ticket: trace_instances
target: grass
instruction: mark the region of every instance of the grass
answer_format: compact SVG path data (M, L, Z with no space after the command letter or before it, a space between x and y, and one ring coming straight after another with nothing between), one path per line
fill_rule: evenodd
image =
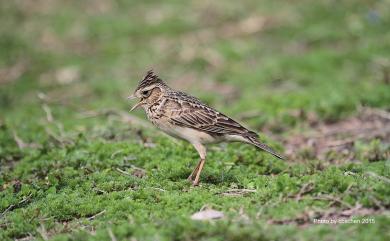
M390 48L390 16L386 8L388 1L295 1L289 5L273 1L218 2L198 1L100 1L37 1L5 1L0 4L0 50L0 239L101 240L113 239L162 240L303 240L321 239L342 240L385 240L388 236L390 197L389 138L371 138L356 139L348 149L353 158L342 158L336 153L329 152L326 156L315 155L311 149L297 148L286 163L249 146L239 144L217 145L210 149L200 187L194 188L185 180L197 162L198 155L189 144L175 141L138 121L146 122L142 111L127 115L130 105L125 98L135 87L146 70L154 67L170 85L194 94L223 112L243 121L245 125L258 132L265 131L274 137L261 137L281 152L286 151L289 137L317 129L309 116L315 116L315 122L326 126L358 115L361 106L387 111L390 106L389 64ZM204 207L221 211L226 215L222 220L193 221L190 216ZM313 219L375 220L368 224L314 224ZM243 117L254 112L251 117Z

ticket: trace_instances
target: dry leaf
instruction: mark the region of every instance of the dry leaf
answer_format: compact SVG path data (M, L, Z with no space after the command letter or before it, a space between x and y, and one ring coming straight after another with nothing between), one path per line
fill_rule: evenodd
M191 217L192 220L205 220L220 219L224 217L224 216L223 212L218 211L211 209L207 209L200 211L193 214Z

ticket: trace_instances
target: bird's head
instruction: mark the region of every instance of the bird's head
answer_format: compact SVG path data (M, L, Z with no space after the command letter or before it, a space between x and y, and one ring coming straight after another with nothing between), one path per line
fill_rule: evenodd
M164 93L166 88L167 88L166 84L151 70L149 70L145 76L140 82L138 86L132 95L127 98L130 99L139 99L138 103L132 107L131 111L135 109L140 106L145 108L156 102Z

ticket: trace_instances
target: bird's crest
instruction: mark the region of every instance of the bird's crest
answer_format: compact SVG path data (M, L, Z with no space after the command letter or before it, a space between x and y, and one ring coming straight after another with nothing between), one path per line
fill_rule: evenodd
M140 82L136 90L141 89L152 84L159 83L163 83L163 82L157 74L155 74L153 70L149 70L142 80Z

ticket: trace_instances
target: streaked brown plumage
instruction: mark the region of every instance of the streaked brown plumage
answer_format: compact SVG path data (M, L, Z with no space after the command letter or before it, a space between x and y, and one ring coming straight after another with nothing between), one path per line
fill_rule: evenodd
M195 185L199 185L199 178L205 162L206 152L205 144L216 143L224 141L237 141L251 144L281 159L284 159L268 146L260 142L256 133L247 129L237 122L203 103L198 99L183 92L177 91L172 89L163 82L153 71L149 71L139 84L133 95L128 98L132 99L137 98L141 100L131 110L141 106L145 111L149 120L156 126L171 136L188 141L193 145L200 155L200 161L192 173L188 178Z

